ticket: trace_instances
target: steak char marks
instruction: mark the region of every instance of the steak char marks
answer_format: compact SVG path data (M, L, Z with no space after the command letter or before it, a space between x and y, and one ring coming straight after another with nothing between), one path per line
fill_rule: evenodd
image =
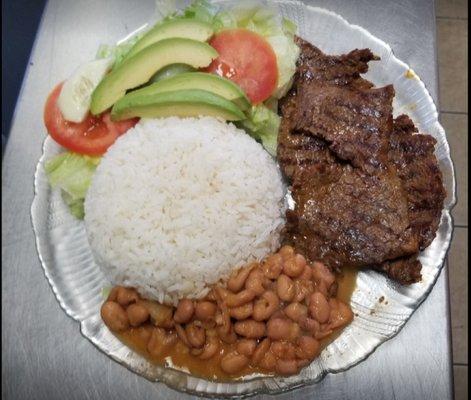
M284 242L290 243L312 261L321 260L334 269L347 266L376 268L404 285L420 280L421 265L416 258L417 253L432 241L439 222L445 193L437 163L433 153L435 141L428 135L418 135L411 121L404 115L393 121L392 113L393 87L373 88L372 84L359 76L368 70L368 62L376 59L369 49L355 50L343 56L328 56L304 40L296 38L301 51L293 88L280 103L282 119L278 144L278 159L284 173L291 182L295 209L287 211L287 223Z

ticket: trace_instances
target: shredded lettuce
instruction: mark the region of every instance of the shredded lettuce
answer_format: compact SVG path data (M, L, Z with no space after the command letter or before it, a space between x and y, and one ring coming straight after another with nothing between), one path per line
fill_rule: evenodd
M52 188L60 188L62 193L62 197L72 213L76 218L83 219L84 215L83 202L95 170L100 161L100 157L93 157L70 152L66 152L58 155L49 160L45 164L45 170L50 184Z
M300 51L294 41L294 36L297 30L296 24L289 20L282 17L275 5L263 0L228 1L217 4L207 0L156 0L157 21L155 26L162 22L177 19L191 19L211 24L215 32L233 28L243 28L251 30L263 36L271 45L277 58L278 74L278 82L277 87L271 98L263 103L252 107L247 113L247 119L237 123L256 139L260 141L270 154L276 155L277 137L281 118L277 114L277 100L284 96L292 85L292 81L296 68L296 62ZM115 57L116 65L124 58L129 50L146 32L141 32L116 46L101 46L97 56L102 57ZM168 72L157 73L153 80L158 80L166 78L168 74L172 75L180 72L179 67L170 66Z
M144 36L148 29L144 29L129 37L115 45L101 44L98 49L96 54L95 59L110 58L114 58L114 63L113 68L119 65L124 59L132 47L138 40Z
M218 25L214 27L216 31L223 29L238 27L248 29L262 35L271 45L276 55L278 68L278 84L273 96L278 99L284 96L290 88L296 68L296 61L299 55L300 50L294 42L294 36L298 27L291 21L282 17L276 8L272 5L264 4L260 2L246 1L241 1L231 8L217 14L214 19Z
M277 87L271 98L261 104L252 106L247 113L247 118L237 124L263 145L272 156L276 156L277 140L280 123L280 118L277 112L277 100L285 95L291 86L296 67L296 63L300 50L293 40L298 27L291 21L282 17L275 7L264 2L245 1L231 2L233 6L218 10L215 5L205 0L197 0L181 12L172 14L171 18L196 18L211 24L216 33L224 29L239 28L245 28L262 35L271 45L277 58L278 74L278 82Z
M278 74L278 82L277 87L270 99L259 105L253 106L247 114L247 120L241 121L238 125L248 131L249 134L262 143L265 148L271 155L276 156L277 140L280 123L280 118L277 112L278 99L284 96L292 85L292 81L296 68L296 63L300 50L293 40L298 27L291 21L282 17L275 7L261 2L247 1L239 1L231 8L218 12L213 19L213 28L217 31L230 28L243 28L251 30L263 36L271 45L277 58Z
M210 24L214 24L214 21L219 9L217 5L213 4L206 0L195 0L189 5L181 11L177 11L171 14L164 18L164 21L175 19L193 19Z
M277 143L277 139L280 123L280 118L278 114L263 104L259 104L251 107L245 120L239 122L238 126L246 130L252 137L261 142L264 147L272 156L276 156Z
M194 19L211 24L216 33L224 29L239 28L245 28L262 35L271 45L276 55L278 68L278 84L273 96L278 99L284 96L291 86L296 67L296 62L300 50L294 42L294 36L297 30L296 24L280 15L279 11L274 5L267 2L250 0L227 2L224 10L218 5L205 0L196 0L188 5L186 1L170 0L159 0L157 4L157 9L169 10L176 7L187 6L182 10L176 11L166 16L163 20L180 19Z

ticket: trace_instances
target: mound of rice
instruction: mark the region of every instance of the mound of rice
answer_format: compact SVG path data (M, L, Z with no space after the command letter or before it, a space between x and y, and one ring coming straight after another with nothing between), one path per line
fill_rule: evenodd
M174 304L182 297L198 298L208 293L208 286L228 276L234 269L254 260L260 260L279 246L279 235L283 222L285 189L277 165L261 145L235 126L209 117L183 119L171 118L142 120L107 151L96 171L85 201L85 221L87 233L94 257L109 280L114 284L136 287L143 297Z

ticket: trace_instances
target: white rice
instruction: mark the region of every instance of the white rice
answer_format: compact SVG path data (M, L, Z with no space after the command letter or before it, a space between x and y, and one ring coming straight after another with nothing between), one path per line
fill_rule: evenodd
M232 270L254 260L260 260L279 246L279 232L283 224L285 188L277 165L261 145L235 126L210 117L180 119L172 118L143 120L119 139L106 153L96 171L85 201L85 221L88 237L95 259L109 280L114 284L136 287L143 297L174 304L182 297L198 298L206 294L210 285L230 275Z

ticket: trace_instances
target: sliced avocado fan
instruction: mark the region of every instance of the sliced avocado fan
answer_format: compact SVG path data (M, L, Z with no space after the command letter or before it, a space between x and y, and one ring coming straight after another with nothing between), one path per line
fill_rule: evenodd
M185 19L181 20L176 20L160 23L151 29L140 39L133 45L123 60L124 61L130 58L148 46L165 39L174 38L185 38L205 42L212 36L214 32L212 27L208 24L200 21L189 19Z
M220 76L213 74L201 72L189 72L182 73L134 91L127 94L122 100L132 98L136 96L147 96L160 93L178 90L198 89L205 90L220 96L235 103L243 111L247 110L252 105L243 90L236 84L230 80Z
M92 94L90 110L92 114L96 115L101 113L109 108L117 101L125 95L127 90L137 87L147 82L158 71L168 65L178 63L188 64L195 68L202 68L208 66L218 55L217 51L207 43L189 39L179 38L163 39L147 47L128 59L110 72L100 83Z
M181 90L163 92L147 95L135 96L127 95L115 104L112 110L111 115L112 120L120 120L134 117L155 118L159 118L172 116L185 117L211 116L221 118L228 121L235 121L244 119L245 115L232 101L228 100L223 97L205 90L195 89Z

